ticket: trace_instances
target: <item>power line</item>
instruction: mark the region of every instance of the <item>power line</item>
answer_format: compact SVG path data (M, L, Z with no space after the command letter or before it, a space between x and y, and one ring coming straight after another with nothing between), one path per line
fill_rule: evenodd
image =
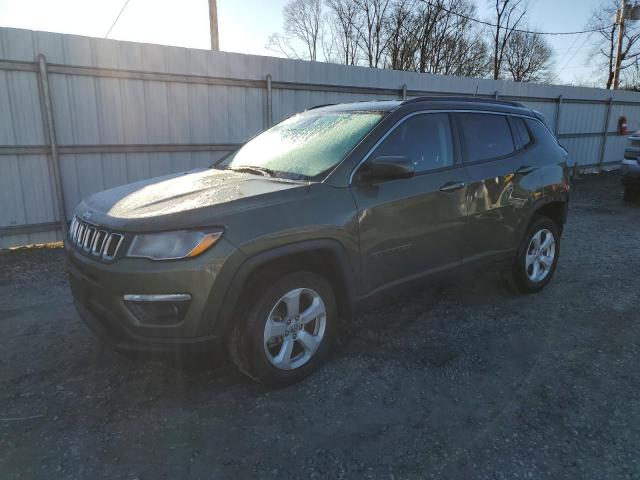
M574 39L570 46L565 52L564 54L558 62L559 66L563 64L564 60L571 55L571 51L577 42L580 38L581 35L577 35Z
M509 30L516 32L531 34L554 36L571 35L577 35L585 33L599 32L614 25L612 24L603 27L580 31L560 32L543 32L528 30L514 28ZM446 12L467 20L475 22L483 25L493 27L493 28L508 29L506 27L495 24L453 11L446 8L442 5L436 5L427 0L421 0L425 3L435 8L439 8Z
M112 24L108 31L104 37L105 38L107 38L118 21L122 14L126 8L130 0L126 0L122 8Z
M569 66L575 57L582 49L587 47L588 45L587 43L591 37L592 33L588 35L587 36L582 45L579 45L578 47L573 53L567 60L562 68L562 70L564 70L571 67L569 67Z

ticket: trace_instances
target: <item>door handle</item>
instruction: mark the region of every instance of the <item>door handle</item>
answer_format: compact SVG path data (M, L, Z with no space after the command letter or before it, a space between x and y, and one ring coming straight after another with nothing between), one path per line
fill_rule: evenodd
M453 192L462 188L466 186L464 182L453 182L451 181L446 183L440 187L440 191L448 193Z
M522 166L516 170L515 173L519 175L525 175L531 173L537 169L536 167L526 166Z

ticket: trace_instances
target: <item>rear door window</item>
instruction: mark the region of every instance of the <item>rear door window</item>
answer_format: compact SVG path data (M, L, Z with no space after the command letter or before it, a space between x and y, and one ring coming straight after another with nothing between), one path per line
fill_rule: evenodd
M426 113L413 116L400 123L376 149L372 154L371 158L382 156L405 156L413 163L416 173L448 167L454 165L454 153L451 129L448 115L441 113Z
M460 122L461 132L465 142L465 161L469 163L484 161L507 156L515 151L515 146L510 126L506 116L498 114L468 113L459 113L458 116Z

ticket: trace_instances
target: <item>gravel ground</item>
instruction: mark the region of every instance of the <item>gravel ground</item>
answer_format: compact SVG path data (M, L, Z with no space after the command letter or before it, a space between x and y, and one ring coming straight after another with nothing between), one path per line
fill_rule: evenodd
M182 368L168 361L133 361L103 348L77 317L67 285L63 255L59 248L25 249L0 256L0 478L386 478L580 478L640 478L640 325L638 313L640 266L640 205L625 204L616 174L580 179L575 188L557 275L545 291L528 297L507 293L495 275L463 279L457 284L418 292L353 319L351 340L323 369L299 385L274 391L245 380L220 356L199 368Z

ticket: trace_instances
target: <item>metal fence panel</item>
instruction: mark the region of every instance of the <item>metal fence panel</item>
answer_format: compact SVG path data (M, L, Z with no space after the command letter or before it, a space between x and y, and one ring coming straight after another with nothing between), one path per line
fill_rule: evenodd
M0 163L0 226L9 227L9 233L13 228L25 225L48 223L55 220L55 197L52 191L46 155L25 155L17 156L3 156ZM18 234L0 237L0 247L42 242L54 241L57 237L54 225L49 234L37 233Z
M560 143L569 151L571 156L578 165L585 166L596 166L599 162L599 152L601 140L599 137L591 136L592 137L578 138L568 138L560 139Z
M547 120L550 127L554 128L556 120L556 101L552 102L545 102L525 101L521 101L524 105L543 114Z
M621 161L621 157L620 152L623 152L625 145L627 141L626 136L611 135L607 137L607 142L603 159L603 164L607 165L610 164L616 163Z
M0 224L8 226L22 225L27 223L26 219L25 204L23 200L23 195L20 168L19 157L14 155L8 155L3 157L0 163L0 205L3 205L0 209Z
M9 71L6 75L6 85L9 99L10 113L12 118L14 138L17 145L41 145L45 143L42 119L41 107L39 101L37 78L34 73Z
M564 102L559 129L559 135L567 134L596 132L602 132L604 115L606 111L606 105L602 104L579 104Z
M15 139L13 119L8 81L7 76L7 72L0 71L0 144L5 145L12 145L17 143Z

